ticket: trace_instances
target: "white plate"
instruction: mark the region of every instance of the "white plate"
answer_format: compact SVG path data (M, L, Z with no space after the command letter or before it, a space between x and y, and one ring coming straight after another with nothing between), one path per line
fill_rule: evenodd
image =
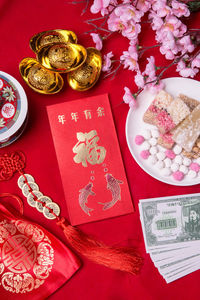
M130 109L127 116L126 123L126 138L129 149L133 157L143 170L153 177L160 181L173 185L182 186L188 186L198 184L200 183L200 176L192 179L186 175L182 181L177 181L171 176L164 176L160 174L160 170L153 166L146 160L140 158L141 146L136 145L134 140L136 135L140 135L145 128L152 129L156 127L154 126L143 122L143 116L150 104L153 100L155 95L146 90L141 93L137 98L138 106L136 109ZM200 101L200 82L190 79L178 77L174 77L172 78L162 79L165 84L165 90L173 96L175 97L181 93Z

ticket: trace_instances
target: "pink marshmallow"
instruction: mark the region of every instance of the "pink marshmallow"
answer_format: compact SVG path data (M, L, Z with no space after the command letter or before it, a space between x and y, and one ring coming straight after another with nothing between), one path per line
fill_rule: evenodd
M197 172L199 172L200 168L200 165L198 163L194 163L194 162L190 164L189 168L194 171Z
M144 141L145 140L143 136L139 135L138 134L135 138L135 142L137 145L141 145Z
M176 155L175 154L172 150L166 150L165 153L168 158L173 159L174 159Z
M180 181L184 178L184 173L180 171L177 171L173 173L172 176L173 176L175 180Z
M148 150L145 150L141 151L140 155L143 159L147 159L149 157L150 153Z

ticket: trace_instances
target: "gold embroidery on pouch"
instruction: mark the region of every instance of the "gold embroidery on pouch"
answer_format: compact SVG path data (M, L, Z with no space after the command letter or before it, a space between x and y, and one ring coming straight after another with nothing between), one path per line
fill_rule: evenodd
M43 231L34 225L24 222L20 220L9 223L5 220L0 222L0 280L3 287L8 291L14 293L26 293L36 289L43 284L51 272L54 261L54 251L51 245L51 241L45 235ZM29 274L28 271L33 271L33 275Z

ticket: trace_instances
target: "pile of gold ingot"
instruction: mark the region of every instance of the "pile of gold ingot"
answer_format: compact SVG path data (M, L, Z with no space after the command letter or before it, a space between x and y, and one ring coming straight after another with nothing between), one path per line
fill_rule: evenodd
M89 89L94 86L98 79L101 71L102 65L101 53L96 48L89 48L85 49L82 45L77 44L77 37L74 32L67 30L53 30L49 31L44 31L33 36L30 41L30 48L36 53L36 59L28 57L22 60L19 65L19 69L22 76L25 81L31 88L37 92L45 94L53 94L58 92L62 89L64 82L60 73L67 73L67 81L71 88L78 91L84 91Z

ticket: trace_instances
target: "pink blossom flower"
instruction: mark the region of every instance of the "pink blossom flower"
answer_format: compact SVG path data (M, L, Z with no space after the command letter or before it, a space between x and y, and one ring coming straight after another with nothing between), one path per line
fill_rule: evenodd
M127 69L134 71L132 70L137 70L138 68L138 62L137 64L138 59L138 55L137 51L136 46L132 45L130 47L129 45L128 51L123 51L123 55L120 58L121 62L124 64L124 68L129 68Z
M163 31L171 31L175 37L182 37L183 35L187 30L186 24L185 26L179 19L172 15L168 16L170 17L166 17L165 22L162 28Z
M153 56L149 56L151 57L147 58L148 62L146 66L145 71L144 70L143 75L147 75L148 77L148 81L151 81L155 79L156 77L155 62L155 58Z
M165 85L163 82L164 81L159 81L159 83L155 82L156 83L147 84L147 88L149 89L151 93L156 94L161 90L164 89Z
M187 17L190 15L190 12L186 4L180 2L175 0L172 0L172 4L171 2L172 7L172 11L175 16L180 17L184 16Z
M94 1L90 9L90 11L94 14L99 13L97 12L102 12L100 13L104 16L108 11L107 9L110 4L110 3L114 2L110 0L94 0Z
M145 83L144 78L144 77L139 70L135 76L135 81L136 85L140 88L143 88Z
M174 53L170 50L167 50L165 54L165 58L168 60L173 60L175 57ZM161 53L162 53L162 52L161 51Z
M180 73L179 74L183 77L192 77L192 78L197 74L198 70L197 68L192 68L191 66L187 66L185 62L185 59L189 58L187 57L189 56L185 56L184 59L181 60L177 65L176 71Z
M115 9L115 13L122 21L123 22L129 22L127 21L131 20L135 22L140 22L142 15L143 17L143 12L142 12L138 10L133 6L129 4L125 5L120 5Z
M126 37L131 40L136 40L141 30L141 26L137 23L132 22L134 21L129 21L128 26L123 30L122 31L122 35Z
M195 67L200 68L200 54L199 54L192 60L191 65L191 67L194 68Z
M117 31L123 31L126 27L126 23L123 23L121 19L115 14L115 11L111 13L109 17L107 22L108 26L108 28L109 30L114 32Z
M158 16L160 17L164 17L170 14L171 10L171 8L167 5L167 1L165 0L157 0L159 1L154 1L152 7L153 10L156 11Z
M176 41L172 32L170 31L165 31L163 32L162 33L161 38L162 46L160 48L160 52L164 55L170 50L173 54L177 54L179 50L177 46Z
M129 88L128 87L124 87L125 92L123 98L124 101L127 105L128 103L130 108L135 108L137 105L136 101L131 92Z
M144 13L145 13L151 8L151 4L150 2L152 1L144 0L138 0L137 5L137 9Z
M187 67L184 69L180 70L179 74L183 77L192 77L192 78L198 73L198 69L194 68L193 70L193 68L189 68L189 66L187 69Z
M99 34L94 33L90 33L91 37L92 35L93 42L94 42L96 46L95 46L97 50L101 50L102 48L102 40Z
M173 34L171 31L164 31L161 38L162 44L160 48L160 52L164 55L165 55L166 59L170 59L168 60L174 59L176 53L177 54L179 51L179 47L178 49L177 44Z
M112 61L111 63L111 57L112 59L113 55L112 51L110 52L105 55L104 56L104 61L103 65L102 70L103 71L105 72L110 71L111 65Z
M151 25L153 30L158 30L162 27L163 23L163 22L162 18L158 16L155 12L151 11L149 15L149 19L152 20L152 24Z
M188 57L186 54L183 59L178 62L177 66L176 71L179 72L182 70L186 68L186 64L185 63L184 58L187 59Z
M191 39L189 35L183 37L177 41L177 42L180 47L181 45L180 50L183 53L181 54L188 52L190 53L194 51L195 46L192 43Z

